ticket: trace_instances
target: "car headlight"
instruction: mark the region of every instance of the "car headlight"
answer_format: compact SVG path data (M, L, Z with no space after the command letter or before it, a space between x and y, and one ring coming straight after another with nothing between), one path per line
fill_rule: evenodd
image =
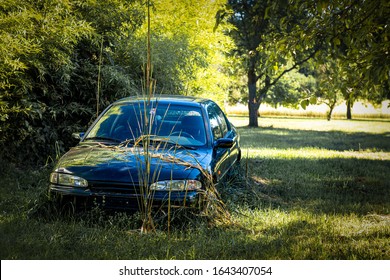
M196 180L168 180L164 181L159 181L152 184L151 184L150 188L151 190L164 191L182 191L197 190L201 188L202 187L202 183L200 181Z
M50 181L52 184L56 184L68 186L79 187L87 187L88 185L88 181L80 177L69 174L68 174L53 172L50 176Z

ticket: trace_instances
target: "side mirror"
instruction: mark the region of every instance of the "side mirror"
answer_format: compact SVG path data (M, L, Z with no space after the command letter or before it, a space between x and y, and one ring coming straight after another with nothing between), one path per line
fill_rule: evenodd
M230 138L221 138L217 140L214 143L214 148L231 148L233 146L234 142L234 140Z
M76 133L72 133L72 137L75 139L80 140L84 137L85 133L86 132L74 132Z

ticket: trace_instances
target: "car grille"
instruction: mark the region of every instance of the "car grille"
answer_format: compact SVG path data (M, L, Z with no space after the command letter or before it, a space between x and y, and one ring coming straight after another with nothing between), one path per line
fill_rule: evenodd
M90 182L89 180L89 189L95 193L110 194L119 194L123 195L127 194L131 195L132 194L139 194L141 193L140 189L141 189L139 185L135 184L116 183L114 182Z

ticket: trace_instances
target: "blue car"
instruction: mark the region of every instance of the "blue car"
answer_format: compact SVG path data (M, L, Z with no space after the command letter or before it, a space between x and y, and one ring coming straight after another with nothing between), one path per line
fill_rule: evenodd
M240 160L241 153L238 133L217 104L211 100L202 98L181 96L160 96L150 99L139 97L131 97L122 99L111 104L97 119L85 133L76 134L80 141L77 146L73 147L59 160L50 176L49 192L56 197L69 198L97 204L109 208L139 209L147 202L154 207L181 206L197 206L201 196L210 184L217 187L221 181Z

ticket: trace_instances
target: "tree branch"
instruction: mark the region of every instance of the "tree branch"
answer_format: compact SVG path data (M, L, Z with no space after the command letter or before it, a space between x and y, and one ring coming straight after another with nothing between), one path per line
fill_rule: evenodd
M256 82L260 79L265 75L265 72L262 73L256 76Z
M297 62L292 66L290 68L286 69L270 83L270 86L272 86L276 84L280 79L283 76L287 73L291 71L306 62L310 59L314 57L317 52L318 52L319 48L315 48L313 52L311 53L305 58L304 59Z

